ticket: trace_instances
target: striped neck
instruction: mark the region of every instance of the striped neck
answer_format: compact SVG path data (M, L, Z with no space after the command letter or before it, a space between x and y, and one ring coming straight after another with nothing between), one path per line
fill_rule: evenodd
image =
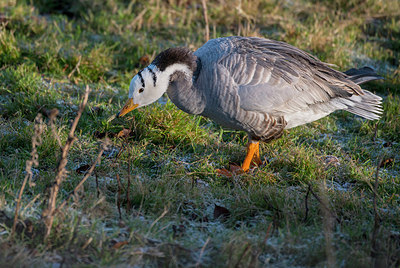
M198 75L197 58L189 49L183 48L170 48L160 53L151 64L142 70L135 76L132 79L130 85L129 96L138 107L146 106L154 102L162 96L174 82L191 87L193 81L194 75Z

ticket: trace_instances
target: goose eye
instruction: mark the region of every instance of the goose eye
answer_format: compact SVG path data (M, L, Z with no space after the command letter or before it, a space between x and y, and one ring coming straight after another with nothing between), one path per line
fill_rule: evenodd
M140 88L139 91L139 93L142 93L144 90L144 88Z

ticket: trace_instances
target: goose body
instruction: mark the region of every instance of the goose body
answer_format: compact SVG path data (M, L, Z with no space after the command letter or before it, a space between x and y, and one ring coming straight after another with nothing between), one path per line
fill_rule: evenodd
M309 54L284 42L252 37L226 37L211 40L194 52L184 48L170 48L160 53L151 64L133 77L130 86L128 102L118 115L121 116L135 108L153 103L166 92L173 103L179 108L188 113L202 115L225 127L247 132L249 136L248 153L242 167L244 171L248 170L251 162L260 163L258 141L269 141L280 137L284 130L317 120L337 110L345 110L370 120L379 119L382 110L380 97L360 87L359 84L380 78L371 68L352 69L344 73L337 71Z

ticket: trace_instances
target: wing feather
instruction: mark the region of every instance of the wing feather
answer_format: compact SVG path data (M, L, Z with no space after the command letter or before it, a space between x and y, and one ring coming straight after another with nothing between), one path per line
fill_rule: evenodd
M221 64L229 70L233 79L238 85L238 94L240 98L240 105L244 110L265 112L278 115L301 111L313 105L329 102L333 98L363 94L361 88L353 82L344 74L331 68L326 64L305 52L286 43L260 38L238 38L232 40L234 49L220 60L219 64Z

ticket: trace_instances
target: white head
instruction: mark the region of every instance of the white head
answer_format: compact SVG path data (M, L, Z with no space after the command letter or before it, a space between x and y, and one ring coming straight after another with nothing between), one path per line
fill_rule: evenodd
M178 71L185 73L188 77L192 77L194 66L189 60L193 60L193 59L187 55L192 52L185 49L179 48L169 49L160 53L152 63L132 78L129 89L129 100L118 114L117 116L120 117L136 108L148 105L156 101L167 91L170 81L171 75Z

